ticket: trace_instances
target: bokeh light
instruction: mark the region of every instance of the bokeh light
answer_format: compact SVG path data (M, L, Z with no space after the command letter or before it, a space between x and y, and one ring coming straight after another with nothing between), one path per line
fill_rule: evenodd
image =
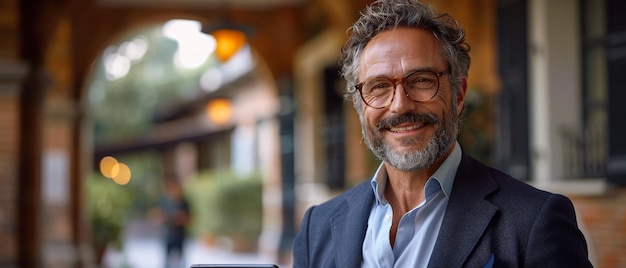
M100 161L100 171L104 177L109 178L113 178L117 175L116 173L118 172L114 172L114 169L120 169L115 167L118 165L118 160L111 156L104 156Z
M221 98L219 99L214 99L208 102L206 106L206 110L208 118L215 124L224 124L230 121L233 115L233 108L230 100Z
M129 183L131 179L132 175L130 168L126 164L122 163L118 163L116 166L118 171L116 175L116 176L113 177L114 182L120 185L125 185Z
M215 51L220 61L225 62L227 61L246 44L247 40L245 33L237 30L227 29L222 29L211 32L211 35L215 37L217 44Z
M211 54L215 51L216 45L216 39L212 36L205 34L201 32L201 26L200 22L191 20L170 20L163 25L162 30L164 35L174 40L178 43L178 49L174 56L174 62L175 66L181 69L192 69L197 68L204 64Z

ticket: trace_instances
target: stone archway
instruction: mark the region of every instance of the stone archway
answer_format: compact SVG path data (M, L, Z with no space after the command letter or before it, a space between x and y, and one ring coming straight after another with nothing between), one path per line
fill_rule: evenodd
M278 137L271 137L272 133L279 132L270 128L276 128L276 115L279 109L274 100L278 98L276 86L271 71L267 67L267 62L252 48L254 57L257 61L256 69L250 75L243 75L242 82L233 81L233 85L227 85L225 89L216 91L217 97L228 96L232 100L234 109L243 111L235 114L252 115L258 117L250 118L237 117L231 126L235 131L241 129L254 132L251 137L266 137L271 139L258 140L254 141L255 145L263 142L266 148L270 143L278 146ZM141 141L148 141L148 143L130 144L112 149L111 153L115 154L116 152L120 154L145 150L152 148L159 150L164 157L163 164L164 169L177 170L176 166L170 167L175 160L179 145L184 144L195 146L200 143L229 132L229 128L225 130L217 129L204 129L202 120L194 121L191 125L188 118L179 122L173 120L157 126L150 132L156 135L147 134L141 137ZM260 150L258 158L271 163L261 166L261 171L268 180L264 181L264 191L270 193L280 192L280 175L276 166L278 157L274 155L279 149L267 148L269 152ZM272 201L264 205L264 212L270 214L263 219L273 220L280 219L280 203ZM202 102L212 98L209 94L200 96L195 100L180 105L188 108L194 106L187 113L197 113L203 107ZM95 161L90 161L94 150L88 145L78 152L83 156L79 158L89 164ZM165 134L172 131L173 125L186 130L193 134L192 136L185 135L177 136L156 134ZM258 108L264 101L270 104L268 109ZM101 151L96 150L96 154L102 155ZM237 89L237 85L246 89ZM89 133L83 133L82 139ZM187 178L178 172L174 172L181 176ZM223 92L228 89L233 92ZM182 173L189 174L188 170Z
M41 186L40 169L36 168L41 161L42 147L41 143L46 111L42 108L49 97L55 96L61 100L58 105L63 107L64 114L59 120L66 126L68 143L64 148L69 154L69 208L70 212L69 229L74 258L80 263L85 235L82 201L82 178L88 163L81 157L85 148L83 127L85 118L84 85L93 62L105 44L127 26L141 23L148 17L181 17L181 13L193 17L216 18L221 11L216 8L200 9L193 7L159 8L116 7L101 6L93 1L69 1L55 2L33 0L20 2L21 6L21 58L31 66L27 81L22 90L20 107L21 129L18 133L21 137L19 164L17 177L19 197L15 202L16 209L21 211L15 222L18 227L17 234L15 260L21 266L27 267L36 266L41 261L42 243L41 231L37 224L40 220L39 190ZM298 19L299 6L275 6L261 10L233 10L231 21L255 25L255 37L252 42L259 52L270 60L266 63L274 76L290 76L292 52L299 42ZM46 84L45 69L56 69L60 72L51 74L54 85ZM63 49L60 56L57 51L50 51L54 47ZM56 62L61 64L46 65ZM62 80L68 83L57 83Z
M327 23L319 23L329 16L322 16L311 19L304 16L312 9L319 9L320 1L305 1L287 5L274 5L262 8L250 9L242 7L233 7L226 11L228 16L222 16L225 11L216 6L197 7L176 4L171 6L105 5L95 0L89 1L67 0L62 1L20 0L20 27L14 31L20 33L20 39L14 41L21 49L19 58L31 66L27 76L30 82L23 85L19 115L21 119L18 174L15 179L19 182L18 190L19 200L15 200L15 209L21 211L15 222L19 239L15 255L16 262L25 267L37 266L41 259L42 236L37 223L41 221L38 214L41 209L39 191L41 187L40 169L36 168L41 162L43 134L46 130L45 122L50 111L42 108L53 99L52 111L62 111L57 119L65 132L63 139L68 141L62 148L68 153L69 197L69 239L75 260L79 265L86 259L83 250L86 235L82 201L83 176L89 164L83 157L86 142L84 138L85 106L85 86L92 64L107 43L130 26L140 25L146 21L162 20L169 17L202 18L207 23L216 23L227 19L231 22L253 26L253 35L251 43L266 61L267 69L276 81L293 78L293 67L296 50L318 29L327 27ZM291 85L282 86L277 90L293 90ZM365 3L350 3L358 9ZM347 11L346 17L355 13ZM322 10L322 14L333 13ZM55 81L51 85L47 81Z

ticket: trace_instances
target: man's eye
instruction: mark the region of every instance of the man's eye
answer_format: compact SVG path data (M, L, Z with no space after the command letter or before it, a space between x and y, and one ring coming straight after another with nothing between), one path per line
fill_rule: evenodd
M377 84L373 86L373 89L382 89L389 88L390 86L390 84L386 83L379 83L381 84Z
M387 90L392 87L391 83L388 81L383 81L385 80L377 81L379 80L375 81L371 81L365 85L366 89L371 92L376 91L380 92L381 91Z
M411 86L416 86L421 88L424 87L429 87L436 84L436 80L433 79L429 77L425 77L421 76L422 77L411 77L413 78L407 80L407 84Z

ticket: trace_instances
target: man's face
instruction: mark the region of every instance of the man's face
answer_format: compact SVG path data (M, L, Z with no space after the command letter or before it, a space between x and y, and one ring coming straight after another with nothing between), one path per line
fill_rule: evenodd
M388 108L375 109L363 104L359 114L361 121L363 135L367 145L377 157L399 170L410 171L428 168L449 153L458 133L459 114L462 109L466 85L465 78L462 82L461 91L458 95L454 94L447 75L439 77L439 91L433 99L422 102L416 102L406 96L403 85L397 85L393 101ZM361 56L358 84L369 78L383 76L393 78L403 77L411 72L419 70L429 70L437 73L447 71L447 64L442 55L440 42L429 31L406 28L400 28L380 33L368 43Z

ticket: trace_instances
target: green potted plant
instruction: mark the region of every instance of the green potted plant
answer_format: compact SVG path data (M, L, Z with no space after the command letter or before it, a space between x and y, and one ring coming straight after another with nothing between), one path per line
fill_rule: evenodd
M256 251L258 239L262 231L263 214L262 195L262 177L256 173L240 175L228 170L206 171L189 181L185 188L189 197L194 221L192 228L196 234L210 238L224 237L229 238L233 243L233 250L243 252Z
M86 186L88 218L91 230L91 240L95 253L96 262L101 263L104 254L108 246L116 248L121 248L123 239L122 235L124 224L127 219L132 200L129 188L126 186L118 185L113 181L97 174L93 174L86 179Z
M233 242L234 250L245 252L256 251L258 239L262 231L263 212L262 197L262 182L259 176L252 175L244 177L235 177L230 180L222 182L219 187L220 191L219 197L217 200L218 224L218 228L221 233L229 237Z

